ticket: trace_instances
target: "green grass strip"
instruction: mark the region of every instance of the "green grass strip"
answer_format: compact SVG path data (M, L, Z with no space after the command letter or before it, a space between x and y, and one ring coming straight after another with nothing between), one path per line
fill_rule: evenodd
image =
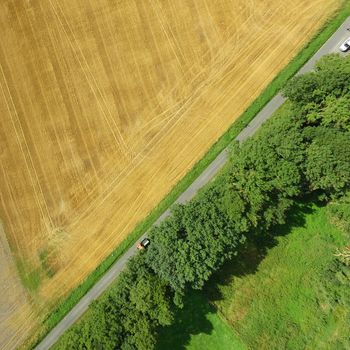
M256 115L281 89L290 78L294 76L301 67L307 62L341 25L350 14L350 2L344 1L341 8L323 27L313 38L274 79L259 96L222 136L218 140L209 150L201 160L197 162L191 170L175 185L171 191L151 212L144 220L140 222L122 243L75 289L69 295L69 296L58 305L43 322L44 328L36 340L31 346L32 349L44 338L46 334L58 324L63 318L79 301L106 272L117 259L122 255L137 241L140 236L152 226L162 213L168 209L176 200L194 181L208 166L218 155L222 150L228 146Z
M276 240L272 247L267 242L250 242L247 250L239 259L239 264L228 263L219 271L211 285L207 289L206 296L214 302L219 314L232 328L240 341L249 349L349 349L350 341L348 334L350 312L349 305L348 280L340 265L335 264L336 258L333 254L337 248L347 244L347 235L332 224L329 209L332 204L320 206L311 199L296 203L287 216L285 224L272 228L272 235ZM266 249L266 243L269 249L261 261L261 253ZM173 336L177 329L173 325L169 336ZM182 338L186 337L186 331Z

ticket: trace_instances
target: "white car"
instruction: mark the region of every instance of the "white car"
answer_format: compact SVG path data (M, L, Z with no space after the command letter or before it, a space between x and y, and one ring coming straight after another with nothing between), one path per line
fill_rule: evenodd
M345 52L350 48L350 36L339 48L340 51Z

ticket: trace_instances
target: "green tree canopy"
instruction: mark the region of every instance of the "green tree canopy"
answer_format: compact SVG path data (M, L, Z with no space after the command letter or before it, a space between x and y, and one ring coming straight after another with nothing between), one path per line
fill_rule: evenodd
M307 73L302 75L298 75L291 79L285 87L283 91L284 96L288 98L293 103L295 108L304 112L300 114L300 118L306 116L307 120L312 123L317 122L323 118L323 109L332 106L330 102L349 94L350 90L350 57L343 58L337 54L333 54L322 57L317 63L314 72ZM338 104L338 110L343 116L344 110L340 107L343 101ZM333 115L333 111L330 111L333 119L338 117ZM330 115L327 116L329 120Z
M157 243L150 246L147 256L147 261L157 274L167 281L174 289L181 292L188 286L195 288L201 288L215 270L219 268L223 262L235 254L238 248L243 242L244 238L237 228L238 217L235 221L230 219L228 212L223 210L222 194L218 187L212 186L185 206L178 206L173 209L172 217L151 232L151 240Z
M307 150L305 174L311 190L322 190L329 194L338 194L349 188L350 182L350 133L323 127L317 127L307 131L311 138L311 143Z
M339 129L350 131L350 95L346 95L338 98L330 97L325 100L325 106L319 114L320 114L321 125L328 126L333 126Z
M92 304L89 310L89 315L81 323L76 325L66 333L62 340L61 344L64 349L98 349L147 350L153 348L155 341L155 332L158 326L171 324L173 316L171 309L173 296L170 289L166 283L158 278L146 264L143 255L139 255L131 260L126 271L122 273L118 281L105 296Z
M255 138L247 141L239 148L234 148L229 173L229 181L231 185L231 191L238 193L245 204L245 213L241 216L246 216L253 226L265 230L273 224L284 222L285 212L293 202L292 198L300 194L303 178L302 166L305 156L305 148L303 136L301 130L301 122L293 119L293 114L287 114L280 118L273 120L257 134Z

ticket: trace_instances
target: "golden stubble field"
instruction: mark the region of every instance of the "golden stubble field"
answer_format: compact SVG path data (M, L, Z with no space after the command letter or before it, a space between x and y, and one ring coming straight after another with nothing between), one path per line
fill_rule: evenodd
M51 305L79 284L130 232L194 164L320 27L339 5L341 0L220 0L99 0L3 0L0 5L0 117L0 216L6 234L1 234L2 259L8 268L0 270L4 285L2 299L10 305L2 315L0 330L0 348L13 348L36 324ZM20 270L22 286L14 265Z

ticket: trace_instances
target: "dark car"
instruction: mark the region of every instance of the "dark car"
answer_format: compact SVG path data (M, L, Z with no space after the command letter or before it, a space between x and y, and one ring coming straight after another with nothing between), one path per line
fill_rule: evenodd
M144 249L148 247L150 243L150 240L147 238L142 239L139 243L138 242L137 249L142 250L140 249Z

